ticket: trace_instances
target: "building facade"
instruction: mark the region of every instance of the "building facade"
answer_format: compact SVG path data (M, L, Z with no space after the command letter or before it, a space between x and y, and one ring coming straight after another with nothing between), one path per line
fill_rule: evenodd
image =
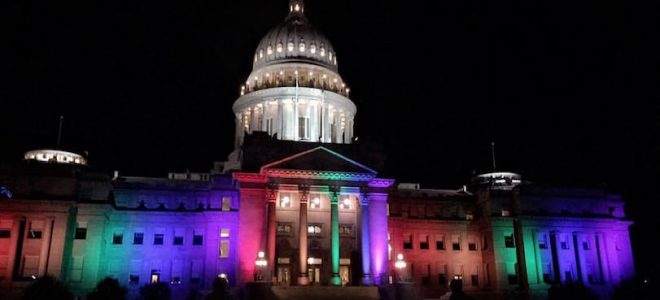
M43 150L27 153L22 163L0 166L0 186L11 192L0 194L0 297L9 299L36 278L49 274L63 279L78 295L85 295L104 277L115 277L135 295L144 283L168 282L176 299L209 291L216 276L227 277L231 286L242 287L254 280L284 286L387 286L401 282L415 283L421 296L436 298L445 293L450 280L462 278L466 291L477 295L509 295L519 293L544 296L551 285L579 281L604 295L634 273L628 229L632 223L625 218L621 197L596 190L555 189L522 182L518 174L500 172L481 175L460 190L433 190L380 177L385 159L380 149L364 143L353 143L353 124L357 109L349 97L349 88L338 73L337 56L329 41L309 24L302 0L290 0L288 17L261 40L255 53L253 68L233 106L236 119L235 150L215 172L196 174L169 174L166 179L97 174L86 165L86 159L68 152Z

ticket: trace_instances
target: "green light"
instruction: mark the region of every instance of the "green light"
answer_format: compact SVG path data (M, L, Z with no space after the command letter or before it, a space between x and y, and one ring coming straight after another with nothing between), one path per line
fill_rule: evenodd
M339 260L340 256L339 249L339 223L338 219L339 215L338 210L338 196L336 192L332 192L331 195L331 244L332 266L332 276L330 282L331 285L341 285L341 280L339 276Z

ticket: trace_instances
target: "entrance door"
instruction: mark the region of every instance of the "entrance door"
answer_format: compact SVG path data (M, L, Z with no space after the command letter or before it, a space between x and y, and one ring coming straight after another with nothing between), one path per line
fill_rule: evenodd
M350 266L344 265L339 267L339 274L343 286L347 285L350 281Z
M310 283L311 284L320 284L321 271L320 266L313 265L308 268L308 275Z
M290 271L288 266L278 266L277 273L277 278L278 284L288 286L290 282Z

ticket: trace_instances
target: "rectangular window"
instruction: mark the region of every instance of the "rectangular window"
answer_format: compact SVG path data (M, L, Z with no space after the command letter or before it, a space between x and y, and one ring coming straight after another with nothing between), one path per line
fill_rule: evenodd
M87 228L83 228L77 227L79 228L76 228L74 239L81 240L85 240L86 238L87 232Z
M277 234L280 235L287 235L291 234L292 230L292 226L288 223L278 223L277 226Z
M289 195L287 194L282 194L280 197L279 206L282 208L290 208L291 206L291 199Z
M561 249L566 250L570 249L569 245L568 236L566 235L561 235L561 239L560 246L561 244Z
M347 224L340 224L339 227L339 234L342 236L353 236L353 225Z
M28 235L28 239L41 239L42 237L42 231L40 230L30 230Z
M129 284L132 285L139 285L139 275L138 275L133 274L129 275Z
M221 241L220 239L219 255L220 258L225 258L229 257L229 240L225 239L222 239Z
M182 229L175 229L174 232L173 241L173 245L183 245L184 243L184 239L185 231Z
M470 251L476 251L477 249L476 242L470 242L468 245L469 252Z
M136 245L141 245L143 244L144 234L145 233L139 232L135 232L134 235L133 244Z
M201 280L203 272L203 267L202 260L193 260L191 264L191 273L190 282L194 284L201 283Z
M322 225L320 224L310 224L312 225L308 225L308 235L317 236L322 234Z
M154 239L153 244L156 245L163 245L164 241L164 234L154 234Z
M231 197L222 197L222 211L230 211L231 209Z
M508 248L513 248L515 247L514 243L514 239L513 234L510 234L505 236L505 247Z
M480 285L479 284L478 275L471 275L471 282L472 286L476 287Z
M462 250L461 249L460 240L460 236L456 235L454 236L452 236L452 249L456 251Z
M447 284L447 278L445 274L438 274L438 284L441 286L446 286Z
M202 245L203 245L203 234L199 231L194 231L193 234L193 245L197 246Z
M429 248L429 244L428 235L421 235L420 238L420 249L428 250Z
M313 195L311 198L310 204L310 208L315 209L320 209L321 207L321 203L320 196L318 195Z
M509 217L511 215L510 210L506 209L502 209L501 212L502 217Z
M122 244L123 242L123 233L114 233L113 236L112 243L115 244Z
M339 208L345 210L351 209L352 203L350 197L345 197L340 201L339 206Z
M11 236L11 231L8 229L1 229L0 232L0 238L10 238Z
M583 248L583 250L590 250L590 245L588 241L584 241L582 242Z
M546 235L544 234L539 234L538 237L538 241L539 249L547 249L547 242Z
M406 234L404 235L403 248L406 249L413 249L412 234Z
M172 261L171 272L171 278L170 283L173 284L181 284L182 282L183 266L183 261L181 260L174 260Z
M438 235L435 236L436 242L436 249L439 250L445 250L444 236Z
M227 238L231 235L229 233L229 229L221 229L220 237L223 238Z

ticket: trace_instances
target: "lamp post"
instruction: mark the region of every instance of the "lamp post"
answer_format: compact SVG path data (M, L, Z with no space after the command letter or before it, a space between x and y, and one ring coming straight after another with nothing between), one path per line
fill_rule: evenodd
M265 253L262 251L258 251L258 256L255 262L256 267L257 265L257 270L255 274L255 281L259 281L259 282L263 281L263 271L267 265L268 263L266 259L265 258Z
M405 269L407 265L407 264L403 259L403 254L399 253L397 256L397 260L395 263L395 268L399 269L398 270L399 276L399 281L402 282L404 281L403 273L403 269Z

